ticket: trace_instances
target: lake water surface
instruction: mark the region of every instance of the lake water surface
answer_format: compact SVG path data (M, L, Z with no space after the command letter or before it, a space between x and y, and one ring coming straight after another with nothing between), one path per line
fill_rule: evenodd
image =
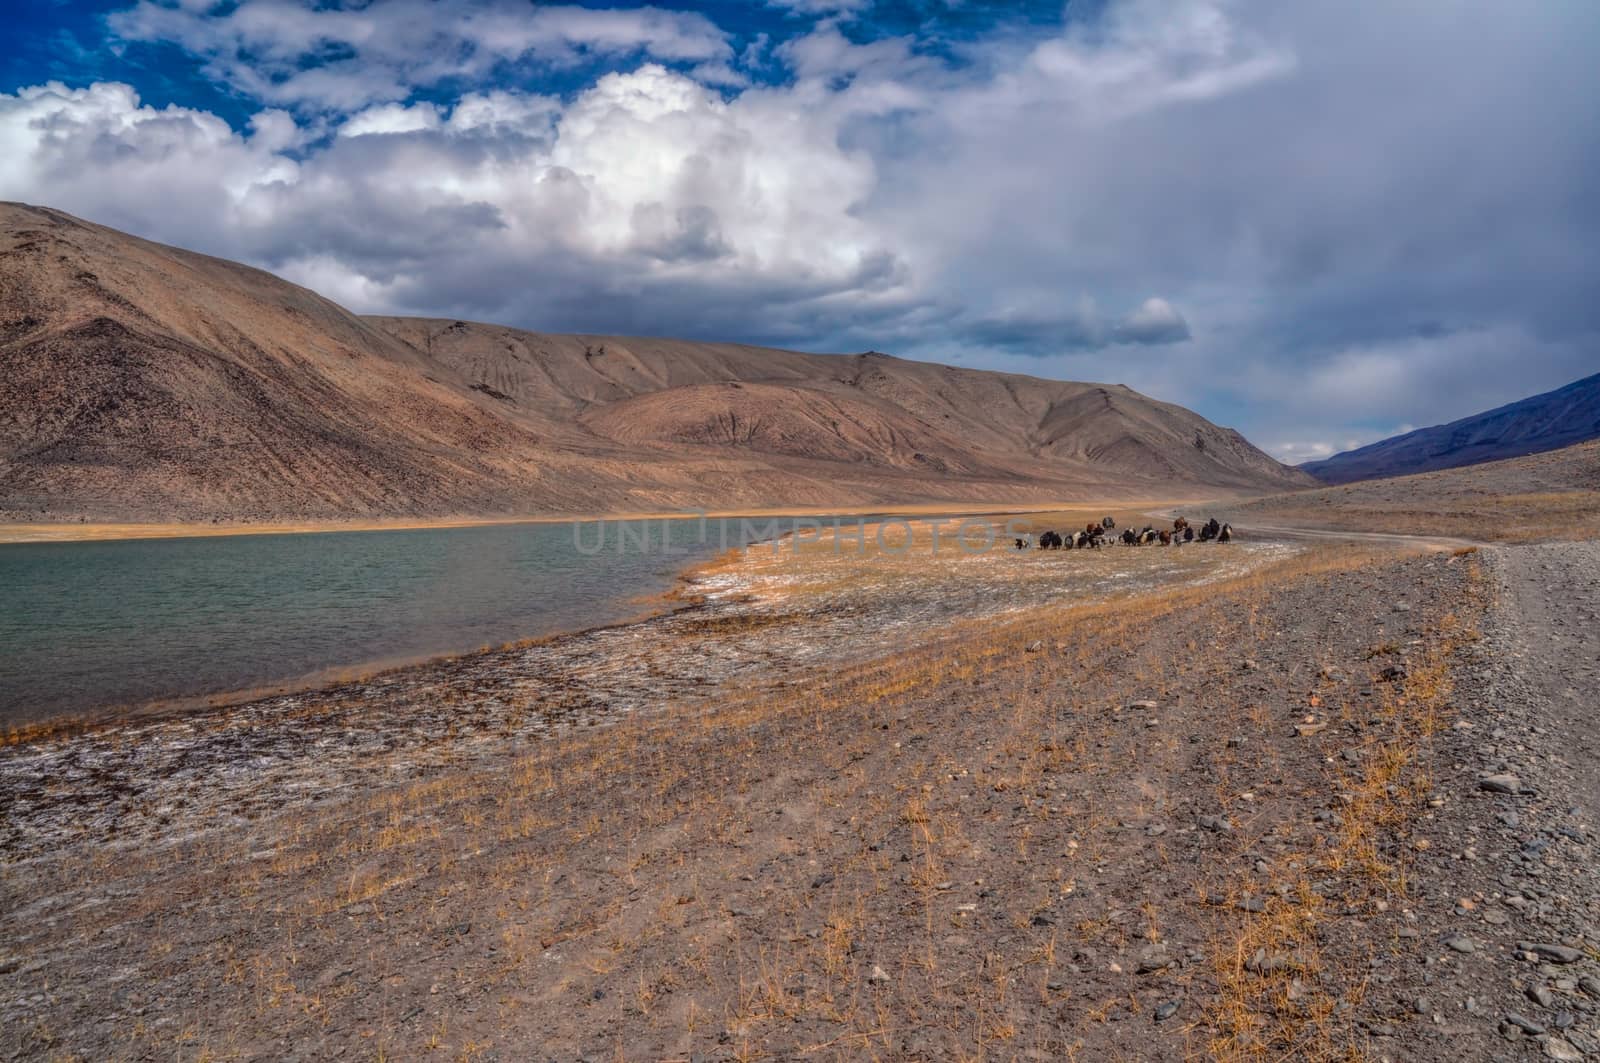
M395 531L372 531L0 545L0 725L107 708L273 686L368 663L432 656L624 620L643 611L642 599L665 592L687 565L793 525L776 520L692 520L526 524ZM664 529L675 554L662 549Z

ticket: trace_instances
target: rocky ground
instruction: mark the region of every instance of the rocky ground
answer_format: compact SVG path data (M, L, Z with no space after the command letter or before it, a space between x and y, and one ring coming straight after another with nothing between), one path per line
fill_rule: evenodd
M1421 833L1432 840L1415 899L1421 922L1410 956L1397 956L1397 978L1418 993L1411 1007L1430 1018L1418 1031L1429 1051L1470 1059L1600 1058L1600 743L1600 540L1488 549L1484 555L1493 597L1480 640L1466 653L1457 681L1461 715L1438 751L1439 790L1447 798ZM1409 1058L1423 1047L1401 1041L1395 1054Z
M605 632L533 666L510 649L223 721L186 721L160 772L144 772L148 736L79 736L81 755L40 770L41 748L7 753L0 943L0 1053L16 1058L975 1059L1387 1058L1413 1060L1580 1058L1600 1051L1595 852L1598 543L1460 552L1328 547L1234 554L1175 551L1038 556L949 611L925 566L902 570L852 600L855 569L797 587L769 567L746 572L759 598L661 619L608 652ZM835 635L787 650L799 621ZM1045 595L1021 592L1051 572L1076 574ZM595 650L592 688L571 667L579 650ZM541 675L567 685L539 702Z

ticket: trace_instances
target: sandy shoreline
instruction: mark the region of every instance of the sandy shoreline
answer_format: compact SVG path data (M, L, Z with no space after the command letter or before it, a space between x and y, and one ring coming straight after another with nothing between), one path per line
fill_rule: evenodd
M704 511L646 511L593 514L545 514L503 517L474 517L408 518L340 521L295 521L221 524L174 522L20 522L0 523L0 544L93 541L350 532L401 531L600 521L624 521L752 518L861 517L891 513L910 517L1023 515L1069 510L1143 510L1151 507L1200 504L1212 500L1163 498L1044 502L1028 506L919 503L898 505L815 507L776 507Z

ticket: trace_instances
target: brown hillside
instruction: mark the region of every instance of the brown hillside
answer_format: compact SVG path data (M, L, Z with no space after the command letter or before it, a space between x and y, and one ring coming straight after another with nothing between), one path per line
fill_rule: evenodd
M868 355L815 355L730 344L543 334L462 322L359 317L305 289L258 270L139 239L47 209L0 203L0 514L12 519L249 519L562 512L930 502L1018 502L1215 489L1269 491L1307 482L1230 433L1183 409L1116 387L1041 380Z

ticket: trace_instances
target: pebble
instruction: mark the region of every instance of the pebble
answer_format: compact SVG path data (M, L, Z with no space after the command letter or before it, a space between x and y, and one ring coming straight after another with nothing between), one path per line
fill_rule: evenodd
M1505 1022L1530 1035L1537 1036L1546 1032L1544 1026L1526 1017L1514 1012L1508 1012L1505 1016Z
M1552 1059L1574 1063L1583 1059L1583 1054L1571 1044L1561 1038L1553 1036L1545 1040L1544 1047L1546 1055Z
M1136 970L1137 974L1147 974L1157 972L1165 969L1171 965L1172 961L1164 945L1152 945L1141 952Z
M1548 1009L1552 1008L1554 1004L1554 995L1548 988L1542 985L1533 985L1526 990L1526 994L1529 999L1543 1008Z
M881 966L874 965L869 973L867 981L872 984L878 985L887 984L890 980L890 976L883 970Z
M1229 831L1232 827L1226 817L1220 817L1212 815L1201 815L1198 819L1198 825L1205 830L1218 833Z
M1470 954L1476 951L1476 945L1470 939L1460 935L1456 935L1446 939L1444 944L1451 949L1461 954Z
M1165 1003L1158 1007L1154 1013L1154 1020L1157 1022L1162 1022L1174 1016L1180 1008L1180 1001L1173 1000Z
M1583 959L1583 953L1578 949L1561 945L1534 943L1525 948L1537 957L1552 963L1561 964L1569 964L1578 962Z
M1246 969L1258 974L1270 974L1290 967L1294 961L1289 955L1281 953L1268 953L1264 948L1260 948L1245 963Z
M1478 781L1479 789L1491 793L1515 795L1521 788L1520 780L1515 774L1494 774L1480 777Z

